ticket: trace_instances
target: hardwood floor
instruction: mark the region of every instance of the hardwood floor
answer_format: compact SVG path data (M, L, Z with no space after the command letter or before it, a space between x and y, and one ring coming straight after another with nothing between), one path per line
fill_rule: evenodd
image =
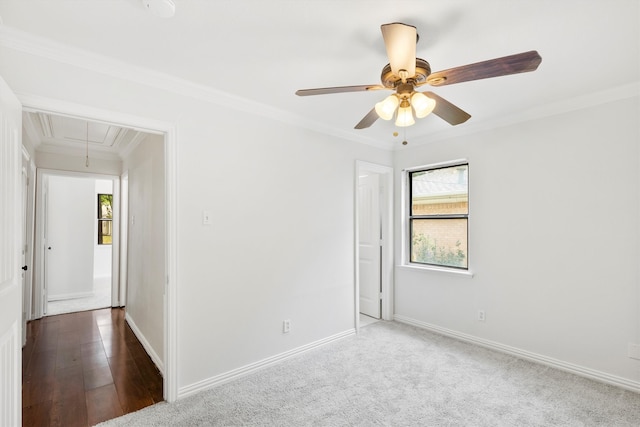
M23 426L88 426L132 412L163 400L163 381L160 373L124 319L125 309L102 309L54 316L29 322L27 326L27 343L23 350L22 402Z

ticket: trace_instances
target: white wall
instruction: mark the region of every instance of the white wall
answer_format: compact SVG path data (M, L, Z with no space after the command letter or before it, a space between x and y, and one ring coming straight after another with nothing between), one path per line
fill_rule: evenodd
M180 146L179 158L192 160L181 169L182 195L179 199L180 234L179 248L182 281L180 286L199 291L181 291L180 304L198 313L181 321L180 342L190 348L199 347L200 351L184 355L190 368L183 371L186 384L197 380L195 366L206 366L207 375L212 376L347 330L354 327L354 171L356 158L388 164L390 155L355 143L336 140L253 116L249 127L235 115L220 110L217 114L223 124L215 127L215 133L207 135L205 123L212 120L205 111L189 118L200 125L188 127L197 132L187 138L201 143ZM281 333L283 319L292 319L292 332L286 336ZM212 211L213 225L202 225L202 210ZM209 327L204 337L191 332L201 329L203 320Z
M235 112L226 100L220 105L196 99L141 85L0 46L0 73L17 93L117 112L121 114L175 123L177 130L177 288L178 384L181 390L236 369L354 328L354 171L356 159L386 165L392 162L392 153L359 144L322 135L248 112ZM213 212L213 225L202 226L202 210ZM292 332L284 336L281 332L283 319L292 319ZM253 105L252 111L269 110Z
M178 383L182 389L241 367L353 328L354 284L354 160L391 164L391 153L318 134L247 112L240 114L223 106L122 80L55 61L0 47L0 73L16 92L177 124L177 225ZM471 198L470 265L475 274L472 279L400 268L396 269L395 307L397 315L634 381L640 381L638 361L627 358L627 342L640 342L638 270L638 98L633 98L557 116L404 150L396 154L395 165L398 171L404 167L462 158L470 160ZM212 211L213 225L202 225L202 210ZM281 334L282 319L292 320L292 333ZM487 322L475 321L478 308L486 311ZM140 164L143 175L150 171Z
M47 220L48 236L47 245L53 248L47 252L48 277L47 282L49 300L64 299L91 295L93 291L94 241L93 234L95 226L95 182L90 179L50 175L46 178L48 182L47 201Z
M148 135L124 162L124 169L128 170L129 184L128 219L122 219L128 222L128 254L127 301L126 308L127 314L133 322L157 358L156 363L160 364L164 362L163 352L164 340L164 294L166 265L165 260L165 238L164 227L165 221L164 146L163 137L156 135Z
M240 114L224 106L145 86L0 46L0 73L16 92L177 124L177 224L178 384L183 388L264 359L353 328L354 286L354 160L391 164L391 153L321 135L247 112ZM401 268L396 269L396 313L401 316L635 381L640 380L638 361L626 358L627 342L640 342L638 299L638 99L634 98L575 112L404 150L396 154L396 169L465 157L470 161L471 197L470 265L475 274L473 279ZM202 225L202 210L212 211L213 225ZM292 333L281 334L282 319L292 320ZM148 178L154 167L139 163L141 176ZM486 323L475 321L478 308L487 311Z
M110 279L112 275L111 266L112 268L112 245L106 245L98 244L98 226L97 213L98 207L97 200L98 194L113 194L113 182L110 180L105 180L95 179L95 192L94 197L95 211L94 218L96 219L94 223L94 268L93 273L94 279L94 283L110 283Z
M627 357L628 342L640 343L639 278L638 272L640 179L639 172L639 98L633 97L586 109L435 143L398 152L394 163L398 172L403 168L463 158L469 159L470 193L469 257L473 278L401 267L396 269L395 286L396 316L522 350L615 379L640 381L640 361ZM477 312L481 309L486 311L486 322L477 322ZM400 196L400 172L395 193ZM401 201L398 196L396 207L399 214Z

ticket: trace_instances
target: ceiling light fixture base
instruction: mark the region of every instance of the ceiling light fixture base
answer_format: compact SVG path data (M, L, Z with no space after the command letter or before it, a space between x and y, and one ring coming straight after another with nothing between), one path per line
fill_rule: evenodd
M420 58L416 58L416 71L414 76L405 80L411 82L416 86L419 86L426 83L428 78L431 73L431 68L429 64L426 60ZM392 72L390 64L387 64L383 69L381 73L381 81L383 86L390 89L395 89L398 85L403 83L402 78Z

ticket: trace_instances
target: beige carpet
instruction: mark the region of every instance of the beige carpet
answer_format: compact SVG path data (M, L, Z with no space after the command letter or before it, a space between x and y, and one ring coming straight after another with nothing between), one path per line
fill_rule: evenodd
M362 329L360 334L303 354L272 367L171 404L161 403L105 423L100 426L423 426L575 426L640 427L640 394L621 389L395 322L379 321Z

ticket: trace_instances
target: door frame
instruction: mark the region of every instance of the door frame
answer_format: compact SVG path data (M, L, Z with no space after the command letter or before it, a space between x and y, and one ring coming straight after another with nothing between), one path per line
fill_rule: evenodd
M355 279L355 294L354 317L356 333L360 330L359 311L359 279L360 275L359 268L359 214L360 210L359 203L359 176L366 172L377 173L380 177L379 184L381 188L380 197L380 208L382 233L381 258L381 287L382 291L381 302L381 320L393 320L393 314L393 239L393 171L392 167L357 160L355 165L354 186L355 223L354 238L355 257L354 261Z
M128 231L129 233L128 214L128 171L124 171L120 176L120 198L122 202L120 205L120 215L124 220L120 222L119 236L121 244L120 247L119 294L117 298L120 306L126 306L127 297L128 275Z
M23 318L22 323L23 327L22 340L22 345L26 345L26 322L34 318L33 307L33 288L35 257L34 248L35 250L35 195L36 169L34 161L32 157L22 144L22 170L23 176L26 176L26 186L22 187L23 194L22 194L25 211L22 216L25 238L23 249L25 262L28 271L23 272Z
M175 123L122 113L69 102L32 95L18 94L18 99L22 102L23 110L32 110L73 117L85 120L95 121L132 128L147 133L164 135L165 205L165 237L166 241L165 258L165 269L164 328L164 385L163 396L166 401L171 402L177 400L178 392L177 361L177 226L177 141L178 129Z
M111 269L111 306L116 307L121 305L118 298L119 292L119 263L120 259L118 255L121 249L119 234L120 214L120 180L119 176L86 172L67 171L50 169L37 168L37 186L36 193L38 201L36 211L36 229L39 230L36 236L35 251L35 264L38 268L35 272L35 282L33 288L33 296L35 307L35 318L40 318L46 315L44 307L48 302L44 292L48 270L46 263L46 255L44 230L48 228L48 211L50 204L48 200L48 187L47 178L51 176L98 180L107 180L112 181L113 207L113 230Z

